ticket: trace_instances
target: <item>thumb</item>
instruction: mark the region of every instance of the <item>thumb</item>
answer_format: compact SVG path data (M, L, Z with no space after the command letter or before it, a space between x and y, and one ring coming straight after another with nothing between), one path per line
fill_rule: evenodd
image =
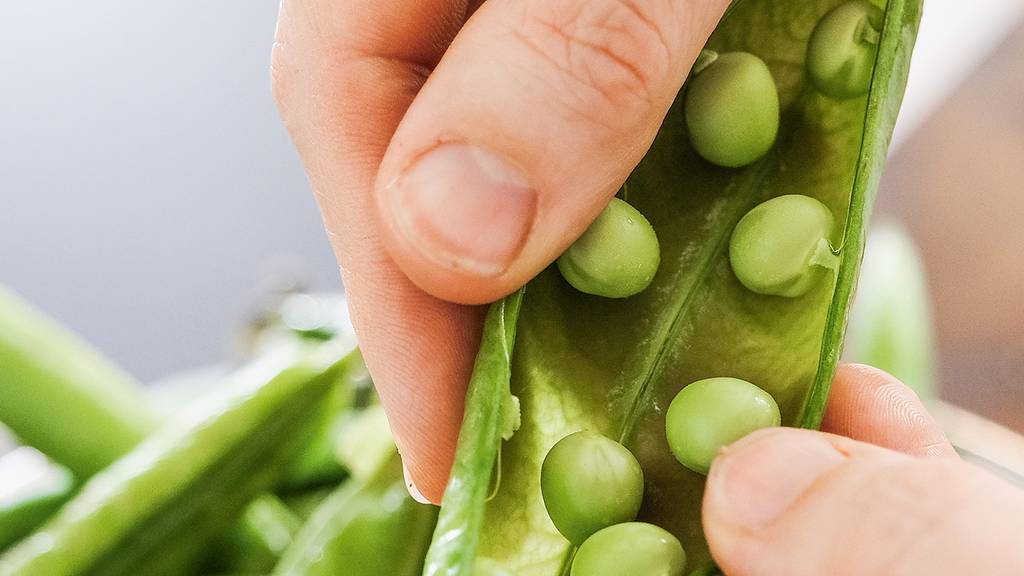
M954 458L920 459L845 438L806 430L774 429L754 434L731 446L714 462L708 478L703 510L704 528L713 555L725 573L734 576L872 575L1017 574L1024 563L1024 548L1019 545L1024 528L1024 493L999 479Z
M467 304L489 302L520 287L553 260L594 220L648 149L693 62L728 4L726 0L633 1L611 0L524 0L483 3L467 22L415 98L393 138L381 164L375 197L384 241L392 258L418 287L439 298Z

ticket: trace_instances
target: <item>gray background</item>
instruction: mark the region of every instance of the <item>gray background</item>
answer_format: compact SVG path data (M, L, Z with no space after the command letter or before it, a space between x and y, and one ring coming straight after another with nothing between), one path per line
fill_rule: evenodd
M144 380L224 357L227 337L265 290L268 279L280 274L302 276L317 288L337 288L337 269L299 163L276 113L269 89L268 59L277 11L277 2L236 0L148 2L126 0L82 1L4 1L0 6L0 280L70 326Z

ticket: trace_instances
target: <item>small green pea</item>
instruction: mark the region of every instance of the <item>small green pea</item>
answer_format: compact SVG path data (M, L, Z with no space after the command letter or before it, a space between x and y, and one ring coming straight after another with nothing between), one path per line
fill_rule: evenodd
M555 444L545 457L541 470L541 490L546 509L555 527L571 542L578 545L597 531L611 525L635 519L641 505L643 494L643 475L640 465L629 450L617 442L593 432L581 431L565 437Z
M666 416L666 435L670 449L679 462L694 472L706 475L717 452L723 447L758 429L780 425L781 419L779 407L770 394L745 380L728 377L716 377L696 381L683 388L675 397L669 406Z
M688 83L684 106L684 113L691 143L699 155L713 164L733 168L748 165L763 156L775 142L780 122L779 101L776 84L767 65L755 55L744 52L730 52L704 58L703 68L698 70Z
M813 86L824 95L837 99L849 99L865 94L869 88L878 46L879 34L884 17L883 12L867 0L851 0L834 8L822 17L813 30L808 43L806 61L808 76Z
M729 254L731 266L736 276L747 289L760 294L790 297L797 297L809 291L822 276L822 272L837 267L838 258L832 251L828 239L833 227L833 218L829 209L816 199L801 195L784 195L767 201L754 208L739 221L731 236Z
M621 199L614 198L584 233L557 259L557 265L564 278L580 292L612 298L624 298L641 292L651 283L660 263L660 250L657 237L649 221L633 207Z
M507 569L495 560L484 557L478 557L474 564L473 576L513 576L512 572Z
M686 554L678 539L666 530L648 523L630 522L608 527L597 532L584 542L575 555L571 569L571 576L681 576L685 570Z

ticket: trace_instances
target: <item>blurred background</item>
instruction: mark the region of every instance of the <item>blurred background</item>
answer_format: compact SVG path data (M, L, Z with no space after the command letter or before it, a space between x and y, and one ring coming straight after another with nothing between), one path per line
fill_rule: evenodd
M155 379L184 368L219 361L228 353L225 342L261 299L286 282L295 281L310 289L333 290L339 287L338 272L303 172L276 113L269 91L268 59L278 4L271 0L236 0L159 2L55 0L0 1L0 253L0 281L73 328L144 381ZM921 250L934 306L940 396L1018 430L1024 430L1024 88L1024 3L1019 0L928 0L904 109L876 212L877 221L901 221Z

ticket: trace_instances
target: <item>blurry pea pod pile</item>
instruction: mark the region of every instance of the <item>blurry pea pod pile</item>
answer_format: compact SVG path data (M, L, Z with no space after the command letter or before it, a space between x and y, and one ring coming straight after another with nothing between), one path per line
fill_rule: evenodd
M553 265L521 290L490 307L470 389L456 459L424 570L426 575L674 576L716 573L701 532L700 505L705 474L719 447L765 425L818 427L840 353L865 241L866 227L902 97L921 10L920 0L744 0L733 4L705 47L650 150L602 215Z
M182 378L146 394L128 375L16 296L0 287L0 420L25 443L45 453L51 461L27 446L0 458L0 475L22 476L23 489L5 492L0 477L0 575L279 574L346 574L355 576L418 575L436 516L435 508L417 504L408 496L387 423L367 378L351 332L339 324L306 331L273 324L262 328L251 359L238 369ZM304 294L295 300L317 303Z

